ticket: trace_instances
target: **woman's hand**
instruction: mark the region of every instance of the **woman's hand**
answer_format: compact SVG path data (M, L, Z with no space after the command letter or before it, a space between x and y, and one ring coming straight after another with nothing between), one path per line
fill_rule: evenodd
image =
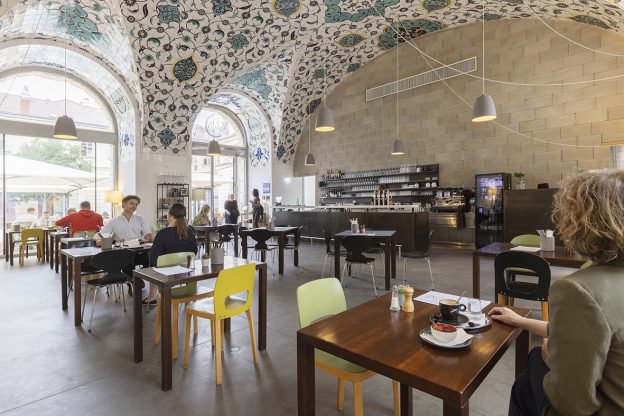
M520 326L523 318L519 315L510 309L505 307L494 307L488 314L492 319L516 327Z

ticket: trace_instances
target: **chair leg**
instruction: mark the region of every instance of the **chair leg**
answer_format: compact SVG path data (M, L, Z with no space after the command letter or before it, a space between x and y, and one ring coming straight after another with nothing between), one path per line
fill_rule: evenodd
M400 399L399 388L399 384L396 380L392 380L393 388L393 392L394 412L394 416L400 416Z
M184 354L184 368L188 368L189 348L190 337L190 333L191 315L187 312L185 315L185 331ZM193 316L194 319L197 316Z
M95 303L98 290L98 287L93 287L94 292L94 296L93 300L91 313L89 325L88 332L91 332L92 326L92 321L95 307ZM79 289L80 288L76 289L79 290Z
M407 258L404 258L404 271L403 280L402 284L405 285L406 281L406 268Z
M180 305L176 304L172 306L172 335L172 357L174 360L177 359L178 353L178 318L179 306Z
M154 345L158 345L160 340L161 332L160 334L161 306L161 301L160 297L157 298L156 313L155 324L154 341Z
M375 295L376 298L378 295L376 285L374 269L374 263L371 263L370 265L372 277L373 282L373 286Z
M362 389L362 383L360 382L353 382L354 396L354 416L363 416L363 410Z
M324 261L322 272L322 276L320 277L324 278L324 276L327 260L328 259L328 255L326 255Z
M256 345L255 332L254 323L252 317L252 312L250 308L246 312L247 317L249 326L251 343L254 364L257 365L257 358Z
M507 297L507 304L510 306L514 306L514 304L515 298L511 297Z
M198 319L196 315L193 315L193 319L194 335L197 335L198 333Z
M338 380L337 393L337 410L342 411L344 408L344 380L338 377L337 382Z
M221 328L222 324L220 319L215 319L216 350L215 353L215 371L216 385L221 385L222 373L222 358L221 354L223 345L223 340L221 336Z
M343 285L345 288L348 287L347 282L348 277L345 272L348 267L348 265L345 261L345 263L343 266L342 275L342 279Z
M549 320L549 305L548 301L543 301L541 302L542 314L542 320L548 322Z
M431 266L430 259L431 258L427 257L426 260L427 261L430 274L431 284L432 282L432 291L435 291L434 279L433 278Z
M507 304L506 303L506 296L501 294L497 294L497 299L496 303L503 305Z
M85 291L83 299L83 304L81 318L85 317L84 316L84 312L86 304L87 298L87 291L89 286L85 281ZM79 288L78 290L80 290Z
M124 312L126 312L125 295L123 285L119 285L119 290L121 293L122 300Z
M215 329L215 325L213 320L210 320L211 334L211 341L213 348L216 347L216 340Z

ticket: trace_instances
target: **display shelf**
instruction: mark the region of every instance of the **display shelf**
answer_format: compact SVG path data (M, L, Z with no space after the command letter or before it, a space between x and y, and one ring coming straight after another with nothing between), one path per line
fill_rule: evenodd
M162 225L167 224L167 215L166 213L174 203L182 203L188 210L190 206L189 184L183 183L157 183L157 202L156 206L157 214L157 221Z

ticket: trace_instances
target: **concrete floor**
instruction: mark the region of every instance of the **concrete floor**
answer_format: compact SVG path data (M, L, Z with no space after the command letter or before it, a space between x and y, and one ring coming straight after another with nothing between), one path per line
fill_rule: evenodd
M66 313L60 309L60 276L30 257L23 267L0 263L0 335L0 414L9 416L26 415L166 415L173 414L196 415L296 415L296 331L298 327L295 292L297 286L320 276L325 253L322 247L303 244L300 255L302 268L294 269L289 253L284 276L276 275L276 265L269 265L268 346L259 356L259 365L253 368L246 319L233 319L231 335L227 335L222 387L215 387L213 357L208 322L200 320L200 334L192 342L189 369L183 370L182 359L174 362L172 390L165 393L160 390L160 350L151 341L153 335L155 310L145 313L145 336L144 363L133 364L131 307L126 314L121 307L100 294L95 312L93 334L88 334L86 327L74 328L72 304ZM472 397L470 413L474 415L506 415L510 389L513 379L514 354L509 350ZM437 290L457 294L471 289L471 251L437 246L433 251L432 262ZM391 381L378 375L365 382L363 390L365 415L392 415ZM353 415L351 386L347 385L344 412L335 411L336 382L334 378L317 371L317 415ZM349 307L374 298L369 273L363 269L360 279L355 279L345 291ZM417 415L442 415L442 402L434 397L414 391L414 408ZM415 288L430 289L426 263L410 260L408 264L408 277ZM492 261L482 260L482 295L485 300L494 298ZM554 278L565 276L571 270L554 268ZM180 321L179 348L183 349L183 325ZM537 303L518 302L518 306L540 307ZM402 258L396 262L402 276ZM382 286L383 279L378 277L377 286ZM377 271L382 276L382 268L378 264Z

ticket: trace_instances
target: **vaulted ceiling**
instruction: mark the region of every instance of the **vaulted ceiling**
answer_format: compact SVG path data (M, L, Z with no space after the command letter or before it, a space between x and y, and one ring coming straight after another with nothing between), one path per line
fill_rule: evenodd
M228 91L241 92L242 96L258 103L271 123L273 148L277 158L284 162L290 161L295 152L298 138L306 122L308 114L316 109L324 92L372 59L395 46L396 38L392 25L406 36L416 38L429 33L481 20L483 0L256 0L70 0L69 5L63 0L22 0L1 7L12 6L0 21L0 39L34 36L63 36L63 16L68 16L70 40L83 49L88 49L125 78L143 104L143 145L155 151L180 152L191 139L191 122L200 107L210 102L228 101L223 97ZM486 5L486 19L543 17L572 20L620 32L624 21L624 1L489 0ZM46 26L27 25L28 10L44 7L54 11Z

